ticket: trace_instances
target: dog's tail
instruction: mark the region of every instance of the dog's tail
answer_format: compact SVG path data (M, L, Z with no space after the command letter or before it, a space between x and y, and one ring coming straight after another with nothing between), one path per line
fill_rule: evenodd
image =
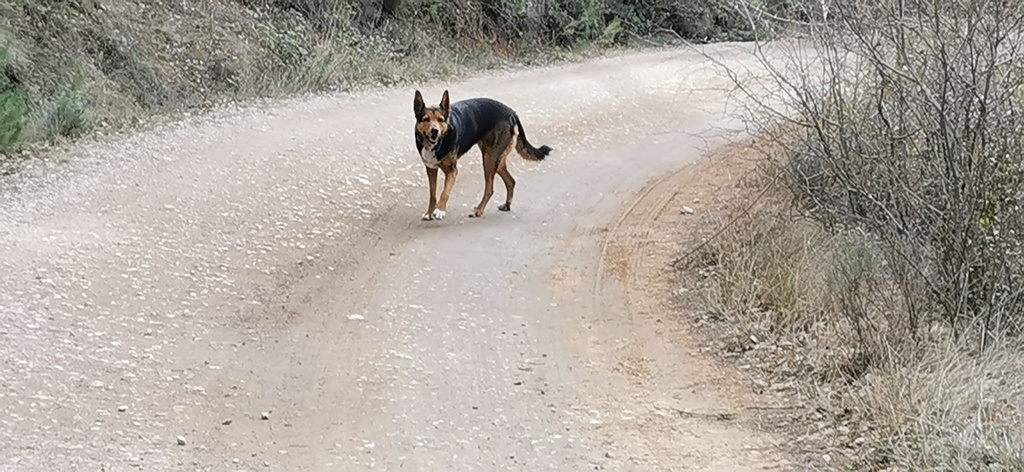
M525 159L533 161L543 161L552 150L551 147L544 145L539 148L535 148L527 139L525 131L521 122L517 115L513 115L513 117L517 131L517 138L515 148L519 155Z

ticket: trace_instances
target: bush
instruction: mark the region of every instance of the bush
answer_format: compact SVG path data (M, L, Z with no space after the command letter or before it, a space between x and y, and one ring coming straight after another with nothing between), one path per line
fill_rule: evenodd
M79 137L91 127L86 103L81 91L83 76L79 70L74 76L71 83L61 94L49 98L36 105L32 118L32 132L38 139L71 138Z
M1019 427L1024 411L1024 353L1013 339L990 343L982 353L940 330L917 342L907 337L906 314L893 284L881 243L863 231L829 231L816 222L793 216L788 200L791 189L766 183L767 191L758 196L746 189L726 207L724 222L717 222L709 211L705 232L716 234L687 258L690 282L708 278L707 307L720 348L746 368L773 390L795 389L797 402L810 395L808 423L795 422L803 430L793 432L801 450L832 457L833 463L811 467L844 470L1016 470L1024 468L1024 431ZM779 424L791 424L800 414L780 419Z
M1024 31L1024 12L999 0L967 0L942 2L907 1L902 10L864 1L837 2L832 8L838 23L810 28L818 63L805 62L791 67L772 66L780 99L801 131L797 141L779 158L792 188L818 221L830 228L864 230L877 240L888 266L889 276L901 296L900 325L909 339L920 340L937 319L954 335L983 345L995 334L1017 334L1024 325L1024 271L1022 194L1024 171L1020 157L1024 152L1023 50L1015 41ZM798 80L788 75L792 70L803 70Z
M771 145L762 147L791 207L780 202L725 232L713 246L720 259L711 269L716 294L739 287L749 303L727 305L727 315L739 320L736 330L758 330L759 336L793 348L752 351L751 356L791 356L767 364L796 366L804 392L811 392L834 426L843 425L837 454L851 455L855 468L913 470L1015 470L1024 468L1024 430L1019 429L1024 379L1020 336L1024 323L1024 212L1021 207L1024 185L1024 48L1024 10L1002 0L915 0L875 3L864 0L840 0L788 5L803 20L798 37L761 46L762 83L736 82L756 104L749 116L752 129ZM747 4L752 32L769 37L794 25L774 22L770 13Z
M28 115L28 110L25 92L17 81L12 79L8 72L9 46L2 46L0 50L0 72L4 72L0 77L0 153L16 150L20 147Z
M24 92L18 89L10 89L0 92L0 152L14 151L20 147L28 113Z

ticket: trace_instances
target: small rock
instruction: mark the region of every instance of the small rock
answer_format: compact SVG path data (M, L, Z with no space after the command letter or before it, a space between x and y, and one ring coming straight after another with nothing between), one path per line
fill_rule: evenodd
M696 203L700 203L701 200L699 198L695 198L693 201L693 203L698 204Z
M185 437L183 436L177 436L176 441L177 441L177 445L181 446L185 446L187 443L187 441Z
M235 458L231 460L233 464L239 464L241 459Z
M691 207L685 206L683 206L680 211L681 211L682 214L692 214L695 212L694 211Z
M826 463L831 463L831 456L828 454L826 454L822 456L823 461Z
M229 419L225 419L221 424L226 426L232 424L233 420Z
M347 319L354 321L364 320L366 318L362 315L356 314L351 314L353 315L348 315Z
M263 420L269 420L269 417L270 413L268 412L261 412L260 415L260 419Z
M128 407L125 405L121 405L117 407L117 411L122 413L127 411Z
M268 461L264 461L263 464L264 467L270 467L270 463Z

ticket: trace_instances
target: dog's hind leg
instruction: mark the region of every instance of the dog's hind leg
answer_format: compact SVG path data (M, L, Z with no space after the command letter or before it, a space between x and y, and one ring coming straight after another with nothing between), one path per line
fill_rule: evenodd
M508 169L508 157L516 147L519 133L516 127L512 126L508 143L498 161L497 172L504 184L506 189L506 202L497 208L501 211L510 211L514 194L515 180L511 175Z
M485 208L493 194L493 183L495 175L497 171L497 160L493 154L491 149L485 149L483 152L483 159L485 186L483 195L480 204L474 210L470 216L479 218L483 215Z
M517 133L511 122L499 125L480 142L480 148L483 154L483 160L485 179L485 188L483 197L478 207L476 207L472 216L478 217L482 216L489 200L493 193L493 185L495 174L507 173L507 169L502 170L507 157L514 148ZM502 175L507 191L509 181ZM510 202L506 201L503 207L508 207Z
M429 190L430 194L427 212L422 216L421 220L431 220L437 207L436 193L437 181L437 176L438 170L435 168L426 167L429 185Z
M507 156L498 167L497 173L502 179L506 189L506 202L497 208L501 211L510 211L513 198L516 181L511 175L507 167Z

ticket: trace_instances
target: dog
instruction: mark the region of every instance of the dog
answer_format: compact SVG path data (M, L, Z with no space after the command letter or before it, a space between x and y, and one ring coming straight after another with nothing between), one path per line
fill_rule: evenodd
M502 211L510 211L516 182L507 169L507 158L513 149L524 159L532 161L543 161L553 149L548 146L535 147L529 143L518 115L507 105L489 98L471 98L450 104L448 90L444 91L439 106L427 107L420 91L416 89L414 98L415 132L416 148L426 169L430 194L428 208L422 220L441 220L445 218L450 195L458 174L457 163L459 158L476 146L482 151L485 185L482 199L469 217L482 217L492 193L495 174L501 177L506 189L506 202L497 208ZM445 173L444 187L438 200L437 195L437 178L439 169Z

